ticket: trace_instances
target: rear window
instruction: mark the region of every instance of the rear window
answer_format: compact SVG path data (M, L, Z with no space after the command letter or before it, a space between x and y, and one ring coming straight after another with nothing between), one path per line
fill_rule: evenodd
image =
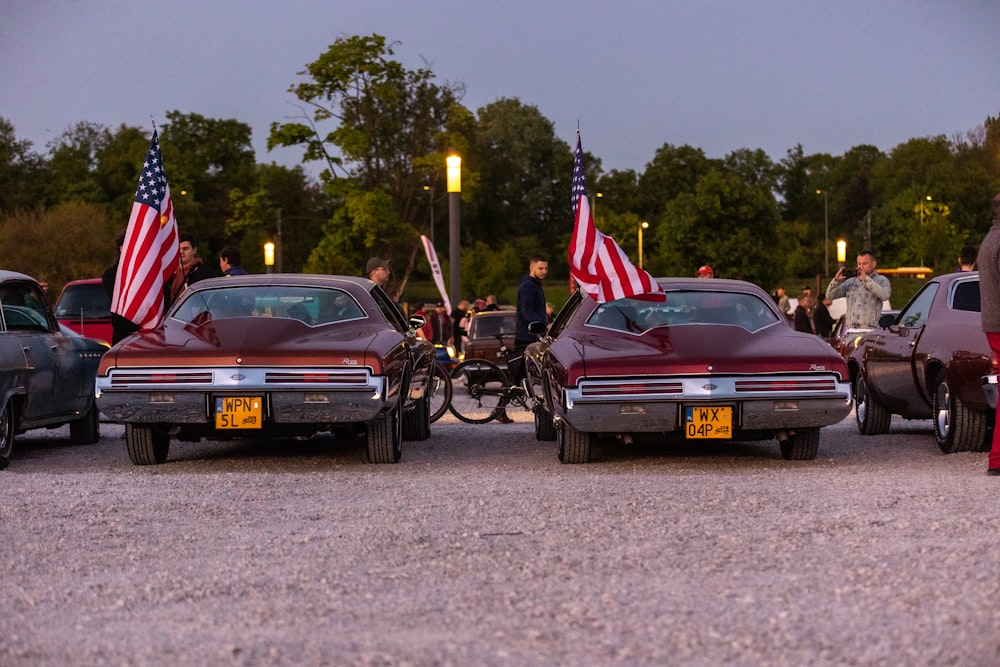
M669 292L666 301L662 303L626 298L600 304L589 317L586 325L634 334L640 334L657 327L708 324L722 324L738 326L752 332L781 321L773 309L756 295L747 293L693 290Z
M952 305L953 309L966 311L979 312L981 307L980 298L979 282L977 281L964 281L957 284L954 291Z
M110 301L101 284L70 285L65 288L58 301L55 308L55 316L61 318L86 318L90 319L110 317Z

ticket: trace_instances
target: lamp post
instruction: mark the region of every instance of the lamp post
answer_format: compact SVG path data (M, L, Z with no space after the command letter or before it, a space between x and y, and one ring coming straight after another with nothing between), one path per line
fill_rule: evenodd
M920 233L923 237L924 215L924 201L932 201L932 195L925 195L925 197L920 200L920 223L921 231ZM922 256L920 263L921 267L925 266L925 261Z
M460 254L460 204L461 182L461 157L453 154L448 156L446 160L447 170L447 186L449 201L449 236L450 290L451 298L458 300L461 293Z
M430 232L429 236L432 247L434 244L434 187L429 185L424 185L423 190L429 193L429 210L430 216L429 220L430 224Z
M601 192L596 192L594 197L593 208L593 212L594 222L595 226L598 226L597 209L597 201L599 198L603 198L604 194Z
M264 244L264 261L266 268L266 273L270 274L273 273L273 269L275 261L275 244L269 241Z
M648 221L644 221L640 223L638 230L638 258L639 268L642 269L643 267L643 230L648 229L649 225Z
M846 241L842 240L838 240L836 244L837 246L837 260L840 265L844 265L846 262Z
M828 191L820 189L817 189L815 193L824 195L824 277L829 277L830 273L829 268L829 236L828 213Z

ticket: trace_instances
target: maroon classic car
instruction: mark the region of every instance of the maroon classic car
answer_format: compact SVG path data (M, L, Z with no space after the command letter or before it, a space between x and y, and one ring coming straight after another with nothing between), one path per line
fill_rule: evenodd
M666 302L627 298L600 304L578 292L564 305L545 338L527 348L530 387L543 406L536 409L536 438L558 440L559 459L565 463L584 463L590 460L592 439L597 435L616 436L627 442L639 434L659 434L663 438L743 441L777 439L784 459L814 459L818 451L820 427L841 421L851 409L850 380L844 360L829 344L814 335L794 331L766 292L747 281L712 279L660 278Z
M898 314L882 316L878 328L862 334L847 361L855 384L856 421L860 432L867 435L888 433L892 415L897 414L907 419L932 419L936 442L943 452L986 451L990 444L986 436L995 416L983 391L982 377L991 372L990 349L981 327L979 281L978 272L963 272L938 276L927 282Z
M435 358L434 345L416 337L415 329L425 323L422 317L407 321L380 288L365 278L280 274L207 279L189 287L169 311L163 327L131 335L107 352L98 370L97 399L101 411L114 420L125 423L129 458L138 466L165 462L171 437L185 440L266 437L309 437L319 432L362 429L366 432L368 459L375 463L394 463L400 459L402 439L421 440L430 436L428 381Z

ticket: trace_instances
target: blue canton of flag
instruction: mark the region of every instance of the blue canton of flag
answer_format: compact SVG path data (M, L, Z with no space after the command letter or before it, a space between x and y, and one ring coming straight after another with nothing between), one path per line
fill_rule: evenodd
M150 147L140 175L135 199L137 203L159 207L166 190L167 183L162 163L162 159L157 136L155 132Z

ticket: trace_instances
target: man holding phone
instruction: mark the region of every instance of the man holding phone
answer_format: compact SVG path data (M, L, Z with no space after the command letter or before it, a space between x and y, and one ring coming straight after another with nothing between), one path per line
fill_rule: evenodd
M876 327L882 311L883 302L889 299L891 294L891 286L889 280L876 272L876 259L871 251L865 249L857 257L857 270L841 267L831 281L826 290L826 297L831 300L841 297L846 297L845 325L847 329L872 329Z

